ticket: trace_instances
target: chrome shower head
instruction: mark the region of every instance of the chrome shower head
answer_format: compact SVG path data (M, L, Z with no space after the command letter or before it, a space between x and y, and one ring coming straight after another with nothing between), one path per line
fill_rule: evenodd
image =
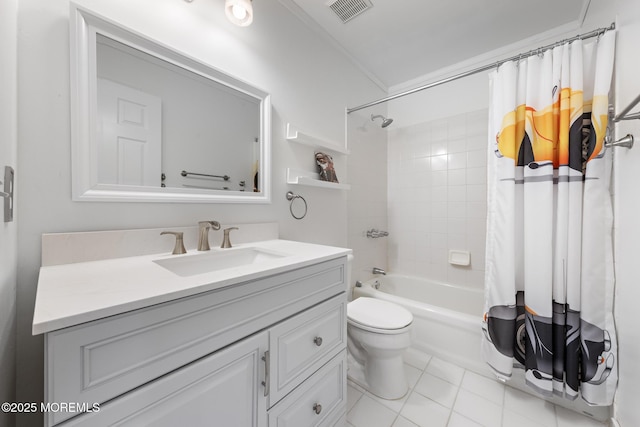
M389 118L385 118L384 116L380 115L375 115L371 114L371 119L372 121L377 118L381 118L382 120L381 128L385 128L388 126L393 122L393 119Z

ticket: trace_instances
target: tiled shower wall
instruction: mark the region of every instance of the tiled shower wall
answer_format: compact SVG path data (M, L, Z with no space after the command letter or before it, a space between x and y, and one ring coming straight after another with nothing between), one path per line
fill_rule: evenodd
M388 222L389 226L388 257L389 269L396 273L419 276L448 283L479 288L483 288L484 276L486 229L486 182L487 132L488 110L481 110L391 130L388 135ZM470 266L460 266L448 264L449 250L470 251Z
M374 239L366 237L366 231L373 228L380 230L388 230L387 221L387 134L385 129L381 129L379 124L373 123L368 114L356 112L349 115L348 124L348 137L350 154L347 158L349 175L347 180L351 186L351 190L347 192L348 222L348 247L352 248L354 257L352 264L349 287L353 287L357 280L365 281L371 277L373 267L387 269L387 238L380 238Z

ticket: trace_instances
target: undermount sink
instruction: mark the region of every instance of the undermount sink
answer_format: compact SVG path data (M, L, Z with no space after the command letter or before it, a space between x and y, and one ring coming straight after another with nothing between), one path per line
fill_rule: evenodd
M257 264L283 257L287 255L254 248L240 248L227 250L215 251L194 255L186 255L154 260L153 262L166 269L180 276L184 277L216 271L240 266Z

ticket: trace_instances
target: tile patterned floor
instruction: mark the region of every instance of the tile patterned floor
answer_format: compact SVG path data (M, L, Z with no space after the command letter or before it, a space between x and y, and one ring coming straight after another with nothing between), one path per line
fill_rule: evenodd
M392 401L384 400L370 394L351 381L348 382L348 399L347 427L547 427L605 427L601 423L571 411L502 384L493 380L434 357L413 352L413 356L407 358L405 366L411 389L403 399Z

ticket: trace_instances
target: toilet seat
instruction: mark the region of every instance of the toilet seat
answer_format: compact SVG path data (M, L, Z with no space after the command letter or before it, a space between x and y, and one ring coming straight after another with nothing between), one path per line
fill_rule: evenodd
M367 297L361 297L351 302L347 306L347 313L348 323L354 326L364 330L382 334L396 334L405 332L405 328L409 326L413 320L413 315L405 308L393 303L384 300Z

